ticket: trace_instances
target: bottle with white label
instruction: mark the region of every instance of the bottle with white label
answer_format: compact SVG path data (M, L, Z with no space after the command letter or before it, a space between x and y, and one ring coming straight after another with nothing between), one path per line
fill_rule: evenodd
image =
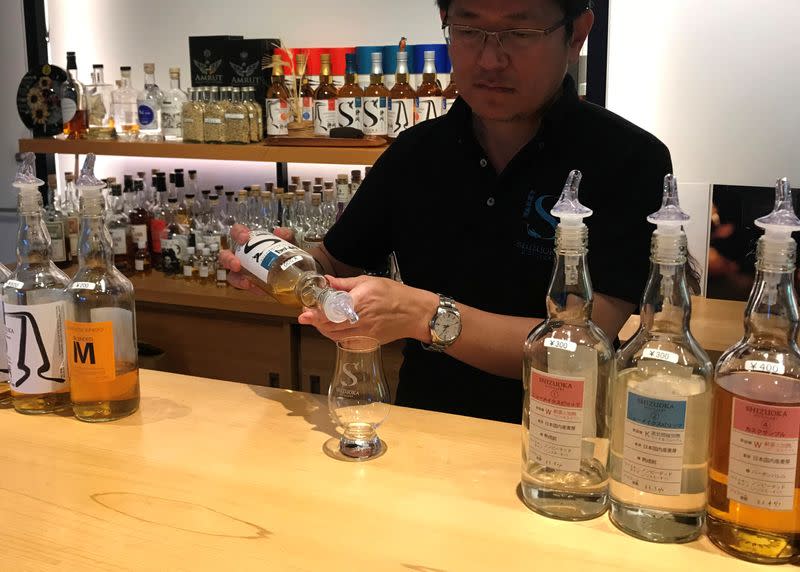
M330 54L320 54L321 69L319 80L319 85L315 91L314 96L314 115L313 120L315 136L329 137L331 129L337 127L337 121L336 100L338 93L336 88L331 81L331 67Z
M144 89L137 94L137 111L139 131L138 139L145 141L163 141L162 124L162 104L164 96L161 90L155 82L155 64L147 62L144 66Z
M0 406L10 405L11 399L9 381L9 366L6 349L6 334L3 316L3 298L1 294L0 297ZM2 293L2 289L6 281L11 277L11 273L4 265L0 263L0 294Z
M370 85L365 89L363 101L362 120L362 129L365 135L372 136L387 136L387 118L389 91L383 84L382 52L375 52L370 55L372 59L372 69L370 75Z
M291 120L290 95L285 83L284 64L280 55L275 54L272 59L272 81L266 93L267 135L271 137L282 136L288 136L288 126Z
M424 59L423 78L422 82L417 90L416 113L416 121L417 123L437 118L444 113L444 102L442 89L437 79L435 61L436 51L424 51Z
M310 308L319 307L331 322L340 323L347 321L355 324L358 320L358 316L353 307L353 301L348 293L331 289L324 277L318 273L314 259L305 251L265 230L250 232L249 240L244 244L235 244L235 256L240 261L243 273L250 278L254 285L263 290L281 304L298 308L306 307Z
M800 473L798 467L800 432L800 350L797 344L799 307L794 283L796 244L790 233L800 231L800 221L794 213L790 183L785 178L777 181L775 206L772 213L754 221L765 233L757 243L755 281L745 310L743 339L723 354L716 366L710 450L707 532L712 542L733 556L759 563L797 563L800 559Z
M109 200L111 211L107 218L107 226L112 242L115 266L124 274L133 274L133 240L128 216L125 211L126 203L122 196L122 187L118 184L112 184ZM125 190L125 198L129 204L134 197L131 184L131 190ZM131 183L131 175L125 175L125 184L127 188Z
M129 415L139 408L139 377L136 333L134 292L132 284L114 265L115 249L105 223L105 203L102 193L103 183L95 178L93 171L94 155L89 153L77 183L80 193L80 233L79 268L66 290L69 307L69 317L66 322L66 360L71 399L75 416L80 420L90 422L112 421Z
M164 138L169 141L183 141L183 106L188 100L186 93L180 88L180 68L169 68L170 82L170 88L164 91L162 105L162 126Z
M339 127L351 127L357 129L361 129L362 125L361 120L363 96L363 91L357 83L357 76L355 66L355 53L345 54L346 61L345 84L338 90L337 101L337 122Z
M611 450L609 466L610 519L621 530L636 537L655 542L687 542L699 536L705 519L709 424L712 390L712 364L690 332L691 299L686 278L687 240L683 227L691 218L680 209L676 180L671 174L665 178L662 208L648 217L648 221L658 226L652 237L650 274L641 304L641 324L637 332L617 353L617 376L611 383Z
M51 260L51 240L43 221L42 198L38 188L43 182L34 176L35 155L25 152L14 185L20 190L18 202L19 224L17 239L17 264L11 276L6 280L2 291L11 395L14 407L19 413L40 414L69 409L69 389L65 369L64 325L67 309L63 290L70 280Z
M388 137L393 140L401 133L415 124L415 101L417 94L409 83L408 56L407 52L403 51L397 53L397 68L394 85L391 90L387 118Z
M546 301L548 318L532 330L525 343L524 352L523 450L521 487L525 504L545 516L567 520L585 520L604 514L608 503L608 430L606 414L608 385L615 372L613 349L606 335L591 320L593 293L586 262L588 231L582 220L593 212L578 202L578 189L582 173L572 170L560 198L550 213L560 219L556 232L554 268Z

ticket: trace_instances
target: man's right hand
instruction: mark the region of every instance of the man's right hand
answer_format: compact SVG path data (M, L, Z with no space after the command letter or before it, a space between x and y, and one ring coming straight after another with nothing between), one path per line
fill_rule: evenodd
M264 295L263 291L252 283L246 276L241 273L241 263L230 250L221 250L219 259L222 266L228 270L228 282L233 286L239 289L248 290L254 293ZM249 240L250 230L246 227L236 223L231 229L231 237L235 244L244 244ZM286 228L276 227L273 232L278 237L295 244L293 230Z

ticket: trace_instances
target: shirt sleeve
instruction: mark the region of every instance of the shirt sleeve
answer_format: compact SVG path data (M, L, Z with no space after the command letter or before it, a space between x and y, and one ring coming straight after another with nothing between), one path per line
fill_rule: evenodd
M655 227L646 220L647 216L660 208L663 191L664 177L673 171L669 150L661 142L653 141L642 147L621 164L618 173L619 179L609 182L615 187L603 204L587 222L589 229L589 245L588 262L594 291L639 305L649 274L651 237Z

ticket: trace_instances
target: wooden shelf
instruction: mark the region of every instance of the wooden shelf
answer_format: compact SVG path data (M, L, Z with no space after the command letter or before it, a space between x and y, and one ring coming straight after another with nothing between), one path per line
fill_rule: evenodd
M198 144L165 142L161 143L84 140L66 140L50 138L19 139L19 152L63 154L84 154L93 153L97 155L217 160L267 162L372 165L387 147L306 147L272 146L262 144L236 145Z

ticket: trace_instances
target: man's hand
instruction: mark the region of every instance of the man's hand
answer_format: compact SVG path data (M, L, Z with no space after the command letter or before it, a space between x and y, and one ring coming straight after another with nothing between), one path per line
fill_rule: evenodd
M306 308L298 319L299 323L316 327L323 335L335 341L352 336L367 336L377 339L381 345L403 338L411 338L430 343L429 321L438 307L439 299L436 294L404 285L388 279L364 276L337 279L326 275L332 288L349 292L353 299L355 309L359 316L359 322L353 325L347 323L335 324L327 320L323 312L316 308Z
M235 287L239 289L248 290L256 294L264 295L263 291L252 283L248 278L241 273L241 263L230 250L221 250L219 258L221 265L228 270L228 282ZM231 229L231 237L235 244L244 244L249 240L250 230L246 227L240 224L235 224ZM277 236L294 244L294 234L291 229L278 227L274 229L273 233Z

